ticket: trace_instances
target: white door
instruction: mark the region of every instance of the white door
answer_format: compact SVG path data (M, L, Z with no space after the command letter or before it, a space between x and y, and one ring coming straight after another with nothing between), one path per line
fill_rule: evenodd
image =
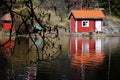
M95 21L96 31L100 31L101 33L102 30L102 26L101 28L102 24L101 20L97 20Z

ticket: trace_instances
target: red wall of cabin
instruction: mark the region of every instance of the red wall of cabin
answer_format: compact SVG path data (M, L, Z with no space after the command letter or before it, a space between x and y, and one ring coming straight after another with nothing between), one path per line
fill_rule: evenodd
M93 19L89 20L89 27L82 27L82 20L78 20L78 32L95 32L95 20L91 20Z
M75 19L72 15L70 18L70 32L75 32Z

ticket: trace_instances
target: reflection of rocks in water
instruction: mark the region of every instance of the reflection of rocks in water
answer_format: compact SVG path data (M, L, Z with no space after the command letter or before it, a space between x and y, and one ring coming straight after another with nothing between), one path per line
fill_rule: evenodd
M62 49L62 47L59 42L60 40L58 38L54 38L48 37L44 39L37 38L33 41L35 41L35 44L36 48L32 48L31 47L33 47L33 45L30 46L29 50L29 52L31 48L31 50L32 51L34 50L32 49L36 49L36 53L35 53L37 56L37 61L46 60L51 60L51 59L56 57L60 52Z
M43 45L42 39L36 38L35 41L35 45L39 48L41 48Z
M36 72L36 67L28 66L27 67L23 67L23 68L20 72L16 72L17 75L15 75L16 79L14 80L36 80L36 78L37 72L36 74L37 70Z
M34 72L36 71L32 70L32 71L28 69L26 70L24 70L28 72L24 72L23 68L24 68L24 66L34 65L37 66L35 65L39 63L37 62L45 61L47 60L48 61L52 59L58 58L56 57L59 56L60 52L61 49L62 51L62 47L59 43L59 40L57 39L49 38L45 38L44 43L42 39L37 36L38 37L34 39L33 37L34 42L31 42L33 41L29 38L25 37L20 37L16 39L16 42L14 50L14 54L10 57L13 57L11 58L13 62L11 63L13 64L12 68L18 71L23 71L24 73L23 76L20 72L17 72L16 75L17 76L19 75L20 78L24 78L22 77L27 78L25 77L29 78L33 78L30 76L35 76L35 73ZM54 46L52 48L52 46L54 42ZM43 49L43 50L40 49L44 48ZM18 74L20 73L20 75ZM28 74L25 74L26 73Z
M22 51L24 51L23 55L25 53L26 53L29 48L29 38L27 37L19 37L16 39L16 43L15 46L16 44L14 51L15 54L18 55L22 54Z
M31 43L29 38L27 37L18 37L16 40L16 42L14 50L14 54L12 55L12 59L16 65L16 67L17 65L19 69L21 65L29 65L31 60L33 61L36 60L36 55L35 51L31 52L33 51L28 51L30 47L30 45L33 43Z

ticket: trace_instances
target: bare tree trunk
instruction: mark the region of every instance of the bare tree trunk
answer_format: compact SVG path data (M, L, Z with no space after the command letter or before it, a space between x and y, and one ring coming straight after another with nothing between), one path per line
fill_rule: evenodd
M109 4L109 14L111 17L111 4L110 0L108 0Z

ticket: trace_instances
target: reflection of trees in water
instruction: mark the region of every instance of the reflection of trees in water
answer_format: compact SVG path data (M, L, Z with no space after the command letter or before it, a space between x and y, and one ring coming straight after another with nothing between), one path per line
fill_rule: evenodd
M14 24L16 26L16 30L14 34L13 35L12 27L13 29L13 25L11 27L9 35L9 38L7 42L12 40L14 37L15 41L15 45L13 50L14 50L15 50L16 46L16 43L18 43L18 44L18 46L20 42L21 44L21 40L18 40L18 42L17 41L18 37L19 39L19 35L23 34L24 37L28 37L32 42L32 44L29 48L27 53L25 54L29 54L29 52L33 50L33 48L35 49L37 57L36 55L36 61L31 61L31 63L36 63L42 61L54 60L55 59L61 54L62 47L60 43L59 42L58 33L59 35L58 28L56 25L54 27L49 24L50 23L48 19L45 20L44 18L47 18L48 14L45 12L41 10L39 13L39 16L36 15L35 11L34 11L36 7L34 7L32 0L27 0L22 3L22 7L21 8L18 6L21 6L21 4L17 5L15 5L17 0L13 1L14 0L7 1L9 0L2 0L0 6L0 7L3 6L3 8L7 8L6 9L5 13L10 13L12 19L11 23ZM37 24L41 26L43 30L37 31L37 33L33 31L34 29L34 25ZM42 46L40 47L37 45L35 41L37 39L41 39L42 41ZM23 6L26 9L22 10L21 10L17 9L20 11L15 10L16 7L20 8L21 9L22 9ZM12 52L12 55L14 55L17 57L20 57L15 55L17 53L13 53L14 51ZM50 33L50 37L46 37L46 35L49 35ZM1 45L3 46L7 43L6 42Z
M51 26L49 21L48 19L48 15L50 15L46 12L41 10L39 10L39 16L37 15L36 14L35 10L39 9L38 4L36 4L34 5L32 0L22 1L24 2L20 1L22 2L22 7L20 6L21 2L18 6L17 4L18 4L17 0L13 1L13 0L10 1L2 0L3 5L2 3L0 6L3 6L3 8L7 8L6 11L6 12L10 13L12 20L11 22L16 26L16 30L15 34L11 34L14 32L12 30L13 26L11 26L9 38L10 42L11 41L13 37L18 38L20 34L27 35L31 40L36 49L37 56L37 60L44 60L44 58L49 59L47 58L51 59L55 58L56 53L60 51L62 49L60 44L55 41L58 41L58 36L59 32L58 31L58 27L57 25ZM36 45L35 40L34 38L38 38L42 39L42 43L43 45L41 49ZM36 30L34 33L34 25L37 24L41 26L42 30L38 30L36 34ZM54 35L54 37L49 38L45 36L50 34L54 34L52 36ZM28 50L28 52L30 51L32 47ZM16 7L18 7L18 11L17 9ZM25 29L24 30L24 31L21 30Z
M36 42L37 40L32 43L36 43L35 44L31 45L29 49L28 48L28 52L31 51L34 46L33 45L35 45L36 49L36 55L37 57L36 58L38 62L41 61L47 61L56 59L58 56L59 58L59 56L61 53L62 47L59 41L59 38L48 37L40 40L42 42ZM33 63L32 61L31 63Z

